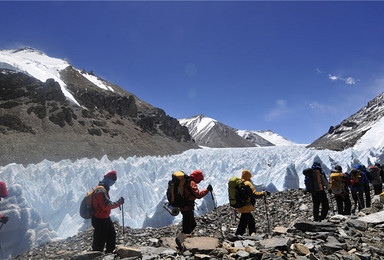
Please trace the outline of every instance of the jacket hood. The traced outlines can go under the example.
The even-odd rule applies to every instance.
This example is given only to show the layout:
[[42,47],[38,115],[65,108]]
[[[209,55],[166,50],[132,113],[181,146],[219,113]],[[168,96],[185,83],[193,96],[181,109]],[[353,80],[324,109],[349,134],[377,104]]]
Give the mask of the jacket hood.
[[365,167],[361,164],[356,164],[355,167],[355,169],[357,169],[364,172],[365,171]]
[[248,170],[244,170],[242,171],[242,175],[241,179],[248,181],[250,181],[250,180],[252,177],[252,175],[250,171]]
[[190,176],[193,180],[196,183],[200,183],[203,179],[204,181],[204,176],[202,172],[197,170],[193,172]]

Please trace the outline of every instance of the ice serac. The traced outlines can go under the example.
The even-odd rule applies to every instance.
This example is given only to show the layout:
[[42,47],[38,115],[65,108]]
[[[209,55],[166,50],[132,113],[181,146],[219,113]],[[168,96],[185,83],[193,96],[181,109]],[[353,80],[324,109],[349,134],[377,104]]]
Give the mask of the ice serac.
[[363,150],[371,147],[378,148],[384,148],[383,128],[384,124],[383,118],[384,116],[384,92],[368,102],[368,104],[350,117],[344,120],[338,126],[331,126],[328,132],[316,140],[307,147],[313,147],[319,149],[329,149],[339,151],[352,147],[358,150]]

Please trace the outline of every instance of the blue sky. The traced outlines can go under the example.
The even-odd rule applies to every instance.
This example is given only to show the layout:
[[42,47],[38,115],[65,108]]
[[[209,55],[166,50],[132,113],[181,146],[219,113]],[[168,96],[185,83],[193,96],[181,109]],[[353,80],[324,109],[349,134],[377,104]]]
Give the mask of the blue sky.
[[67,59],[74,67],[93,71],[98,75],[134,94],[145,101],[164,110],[172,117],[181,118],[203,114],[240,130],[271,130],[297,143],[310,143],[328,131],[330,125],[336,125],[365,106],[367,102],[384,91],[384,2],[329,1],[325,2],[301,1],[296,2],[284,1],[188,1],[147,1],[141,2],[123,1],[67,2],[57,1],[35,2],[0,2],[1,32],[0,49],[8,49],[30,46],[44,52],[49,56]]

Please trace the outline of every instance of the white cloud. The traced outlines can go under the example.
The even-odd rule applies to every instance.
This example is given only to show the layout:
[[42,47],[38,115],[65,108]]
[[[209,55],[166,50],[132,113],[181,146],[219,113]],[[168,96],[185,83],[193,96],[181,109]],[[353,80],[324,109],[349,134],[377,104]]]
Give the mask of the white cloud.
[[316,72],[319,74],[322,74],[324,72],[322,71],[318,68],[316,68]]
[[340,80],[338,81],[343,81],[345,84],[350,85],[355,85],[357,81],[358,81],[360,80],[350,77],[345,78],[340,76],[329,74],[328,77],[330,80],[335,81]]

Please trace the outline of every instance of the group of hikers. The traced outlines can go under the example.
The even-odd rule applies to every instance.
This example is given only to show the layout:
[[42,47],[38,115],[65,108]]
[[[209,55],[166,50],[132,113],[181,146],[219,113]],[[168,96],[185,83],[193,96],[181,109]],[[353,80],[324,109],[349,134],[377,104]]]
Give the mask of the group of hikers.
[[[328,198],[326,192],[332,193],[336,201],[338,214],[345,215],[350,215],[356,211],[371,206],[370,183],[372,184],[375,195],[381,194],[384,197],[383,191],[384,175],[383,167],[379,164],[369,167],[368,169],[361,164],[357,164],[350,172],[343,172],[341,165],[336,165],[331,171],[329,182],[320,163],[314,162],[312,167],[304,170],[306,191],[311,193],[313,205],[313,221],[321,221],[325,219],[330,208]],[[108,193],[109,189],[117,179],[116,171],[110,171],[104,178],[96,189],[99,188],[94,199],[95,214],[92,218],[92,224],[94,228],[93,242],[92,247],[94,251],[103,251],[106,245],[106,252],[112,252],[115,248],[116,233],[112,222],[109,216],[111,210],[120,206],[124,203],[124,197],[115,202],[110,201]],[[180,249],[184,248],[183,242],[186,238],[190,237],[196,226],[194,211],[195,200],[203,198],[210,192],[212,193],[213,187],[209,184],[206,189],[200,190],[197,185],[204,179],[204,175],[201,171],[197,170],[188,176],[182,172],[176,172],[185,175],[185,180],[182,190],[184,202],[182,206],[178,205],[178,209],[182,215],[182,227],[180,232],[176,236],[175,241]],[[248,230],[250,236],[255,235],[256,229],[255,220],[252,214],[254,207],[255,199],[264,198],[270,193],[266,191],[257,192],[251,181],[252,175],[249,170],[242,170],[241,185],[246,188],[247,192],[246,197],[241,205],[235,206],[237,212],[241,214],[235,235],[242,236]],[[353,206],[350,199],[350,194],[352,194]],[[176,188],[180,191],[180,187],[178,185]]]
[[[304,169],[306,191],[311,193],[313,205],[313,215],[314,221],[321,221],[325,219],[330,208],[326,192],[331,193],[336,201],[337,209],[338,214],[345,215],[349,215],[356,212],[356,209],[361,210],[366,207],[371,207],[370,183],[373,185],[374,195],[383,195],[384,167],[378,163],[368,168],[361,164],[357,164],[348,172],[343,172],[341,165],[336,165],[331,171],[329,182],[319,162],[314,162],[311,168]],[[350,194],[354,203],[351,203]]]

